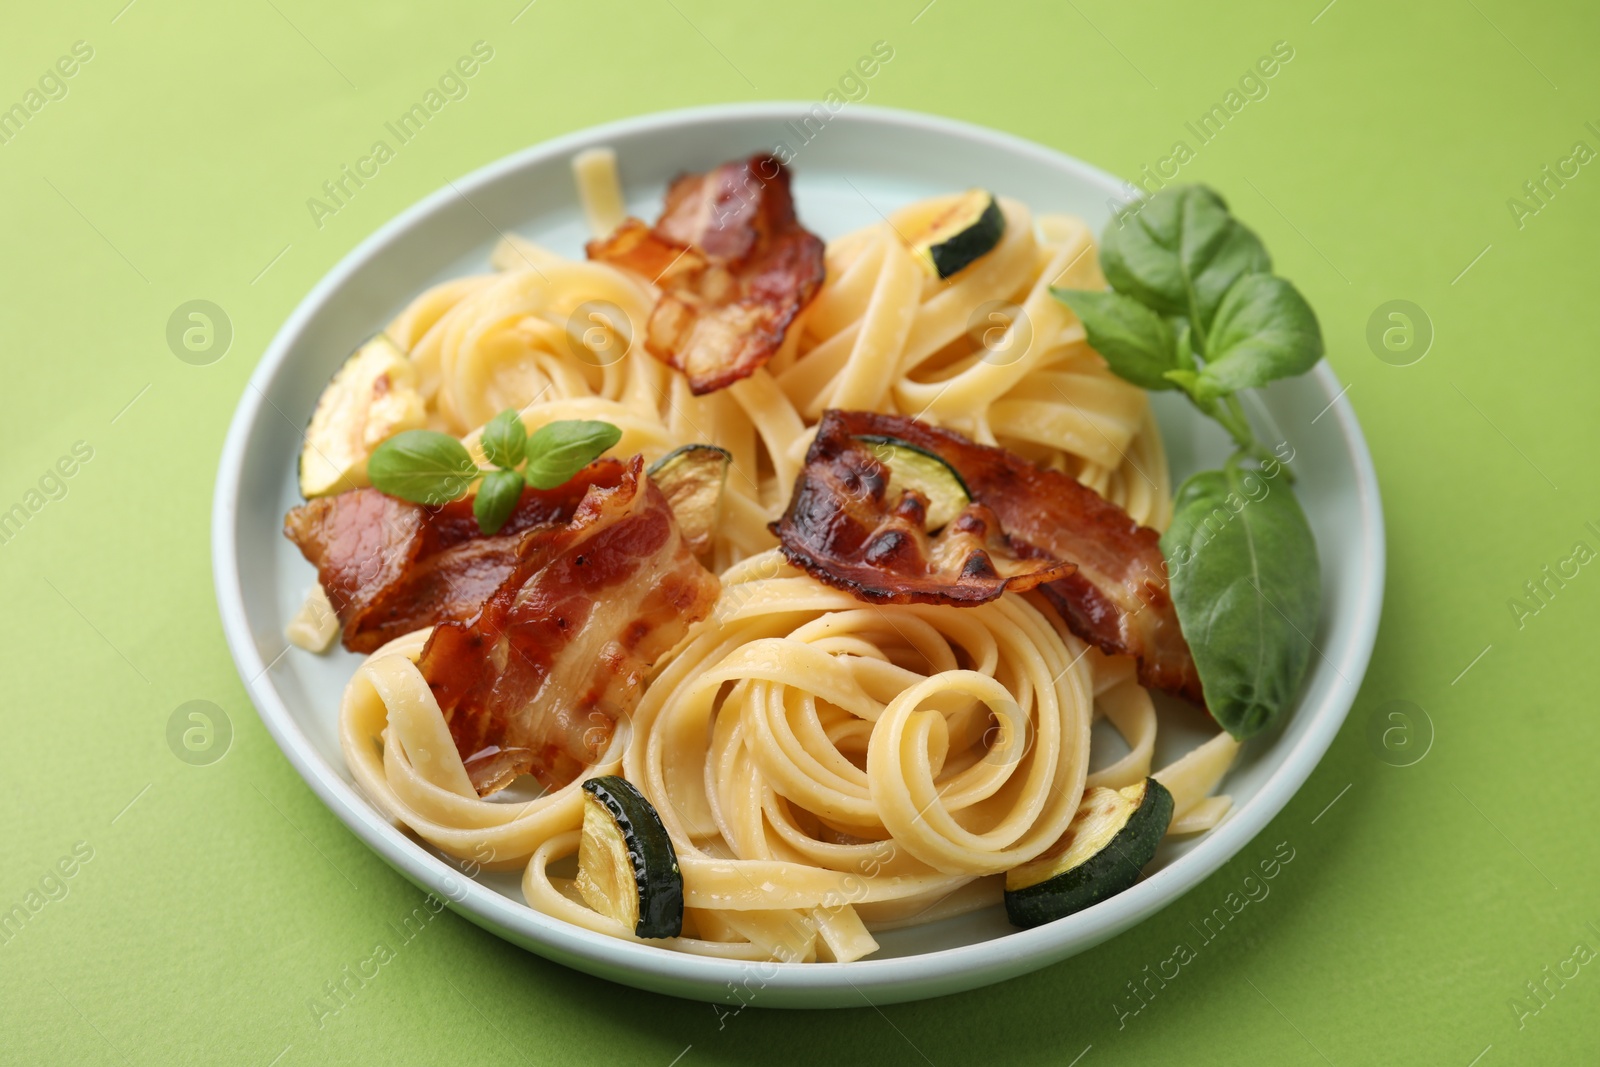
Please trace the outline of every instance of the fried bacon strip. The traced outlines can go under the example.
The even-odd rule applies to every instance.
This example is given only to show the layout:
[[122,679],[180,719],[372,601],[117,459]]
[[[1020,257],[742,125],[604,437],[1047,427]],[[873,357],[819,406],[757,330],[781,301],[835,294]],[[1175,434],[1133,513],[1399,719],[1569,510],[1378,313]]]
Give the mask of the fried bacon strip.
[[368,487],[313,500],[287,513],[284,532],[314,567],[343,627],[342,645],[350,651],[367,653],[408,632],[445,621],[469,619],[512,572],[520,538],[535,527],[569,521],[592,483],[616,484],[623,465],[610,459],[597,462],[564,485],[551,490],[526,489],[506,525],[492,538],[480,534],[469,497],[438,507],[417,506]]
[[[1157,531],[1137,525],[1124,511],[1064,473],[1043,469],[1006,450],[977,444],[959,434],[900,416],[830,410],[824,414],[785,515],[772,527],[787,558],[820,579],[870,601],[973,604],[1038,583],[1075,634],[1108,653],[1135,656],[1141,683],[1203,702],[1198,675],[1171,603]],[[962,476],[974,502],[952,528],[976,513],[998,522],[984,536],[1004,547],[994,576],[976,581],[928,549],[941,539],[928,540],[915,521],[897,523],[902,512],[919,511],[909,491],[896,503],[883,499],[887,475],[868,448],[853,439],[860,435],[894,436],[940,457]],[[1004,577],[1009,566],[1037,569]],[[884,536],[900,538],[883,548]]]
[[905,491],[896,502],[886,499],[890,474],[869,445],[857,440],[851,428],[855,414],[828,411],[820,424],[784,516],[771,526],[788,558],[815,576],[862,599],[879,603],[948,603],[966,606],[992,601],[1008,589],[1019,592],[1073,572],[1073,564],[1018,552],[1009,541],[992,509],[975,500],[935,536],[924,531],[928,502],[915,490]]
[[647,350],[684,373],[696,395],[716,391],[752,374],[776,353],[796,315],[814,298],[825,278],[824,243],[796,220],[787,169],[772,156],[759,154],[742,161],[729,162],[703,174],[681,175],[668,188],[662,216],[652,228],[636,218],[626,219],[612,235],[587,244],[588,257],[630,270],[656,283],[661,292],[646,328]]
[[532,773],[549,789],[566,785],[607,748],[616,724],[635,707],[652,664],[710,612],[721,588],[717,578],[698,563],[680,533],[665,496],[642,472],[642,458],[636,457],[624,466],[614,464],[588,479],[583,497],[567,522],[536,527],[519,540],[512,571],[472,619],[438,624],[417,663],[438,701],[475,788],[483,796],[503,788],[519,774]]

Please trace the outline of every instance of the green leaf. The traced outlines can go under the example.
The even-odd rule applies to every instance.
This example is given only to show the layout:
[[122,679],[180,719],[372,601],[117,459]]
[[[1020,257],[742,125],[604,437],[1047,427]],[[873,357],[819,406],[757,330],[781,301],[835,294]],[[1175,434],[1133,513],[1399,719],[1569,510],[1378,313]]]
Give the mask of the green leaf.
[[561,485],[620,440],[621,431],[610,423],[592,420],[565,420],[548,423],[529,437],[525,449],[528,459],[524,474],[528,484],[539,489],[549,489]]
[[1149,199],[1136,213],[1129,213],[1106,229],[1100,252],[1103,270],[1112,287],[1163,314],[1187,316],[1202,340],[1208,337],[1214,315],[1225,294],[1240,276],[1270,270],[1271,259],[1255,234],[1232,217],[1222,197],[1202,185],[1167,186]]
[[453,436],[431,430],[408,430],[395,435],[381,443],[367,460],[367,471],[373,486],[383,492],[415,503],[438,506],[462,496],[481,472],[463,444]]
[[1208,345],[1208,360],[1201,376],[1220,393],[1263,386],[1274,380],[1306,373],[1324,355],[1324,345],[1317,318],[1307,302],[1289,281],[1266,273],[1241,277],[1227,293],[1217,313]]
[[1207,415],[1216,416],[1215,403],[1219,396],[1217,390],[1198,371],[1186,369],[1179,369],[1166,372],[1163,376],[1167,383],[1166,388],[1177,388],[1186,393],[1193,402]]
[[1182,370],[1195,370],[1195,338],[1193,330],[1187,319],[1181,316],[1175,316],[1170,319],[1173,326],[1175,337],[1175,357],[1177,367]]
[[1133,298],[1113,292],[1052,289],[1052,294],[1072,309],[1084,325],[1090,346],[1103,356],[1112,370],[1123,379],[1150,390],[1175,388],[1165,375],[1177,367],[1176,342],[1171,323]]
[[517,472],[503,469],[487,473],[480,485],[472,508],[481,532],[487,535],[494,535],[503,527],[518,504],[524,485],[523,476]]
[[508,407],[487,423],[482,432],[481,441],[484,452],[489,461],[499,467],[509,470],[515,469],[523,460],[527,438],[526,430],[517,411]]
[[1307,520],[1289,486],[1231,462],[1227,469],[1194,474],[1179,488],[1171,524],[1160,541],[1168,565],[1170,591],[1182,631],[1193,654],[1209,711],[1230,734],[1242,740],[1266,728],[1294,699],[1310,659],[1321,595],[1316,545]]

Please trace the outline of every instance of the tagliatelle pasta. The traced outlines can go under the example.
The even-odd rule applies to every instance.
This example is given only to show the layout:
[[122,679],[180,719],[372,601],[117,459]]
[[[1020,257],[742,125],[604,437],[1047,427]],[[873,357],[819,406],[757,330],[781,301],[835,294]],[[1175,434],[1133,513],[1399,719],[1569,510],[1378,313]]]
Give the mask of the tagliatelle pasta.
[[[709,561],[723,582],[713,613],[654,668],[638,707],[579,779],[540,796],[477,796],[434,694],[416,664],[430,631],[420,629],[373,652],[346,688],[340,710],[340,742],[355,782],[387,815],[447,855],[521,873],[529,906],[593,931],[632,940],[634,931],[588,907],[571,877],[583,816],[581,780],[620,773],[652,803],[670,834],[683,875],[683,935],[648,942],[672,950],[747,960],[856,960],[878,948],[873,933],[998,903],[1004,873],[1060,840],[1088,789],[1129,787],[1151,774],[1159,715],[1127,657],[1107,657],[1074,636],[1040,593],[1008,593],[976,607],[921,604],[868,605],[789,566],[767,526],[782,513],[822,411],[835,407],[913,416],[1069,474],[1157,530],[1171,518],[1171,490],[1165,454],[1144,391],[1114,376],[1086,343],[1082,327],[1049,289],[1102,287],[1093,238],[1084,223],[999,197],[1005,232],[995,249],[946,282],[926,272],[902,239],[948,208],[952,198],[931,198],[827,243],[825,283],[767,364],[727,388],[701,396],[641,343],[657,295],[653,281],[601,263],[568,260],[517,237],[501,242],[489,274],[448,281],[418,296],[384,332],[412,363],[430,427],[459,437],[481,459],[481,427],[505,407],[517,410],[529,432],[558,420],[601,419],[622,431],[612,454],[653,460],[684,444],[715,443],[732,456]],[[1238,747],[1225,733],[1154,774],[1173,794],[1173,832],[1204,831],[1226,815],[1228,798],[1211,796]],[[613,159],[588,155],[579,170],[585,206],[597,226],[614,224],[621,205]],[[1103,717],[1124,740],[1127,751],[1091,772],[1091,726]]]

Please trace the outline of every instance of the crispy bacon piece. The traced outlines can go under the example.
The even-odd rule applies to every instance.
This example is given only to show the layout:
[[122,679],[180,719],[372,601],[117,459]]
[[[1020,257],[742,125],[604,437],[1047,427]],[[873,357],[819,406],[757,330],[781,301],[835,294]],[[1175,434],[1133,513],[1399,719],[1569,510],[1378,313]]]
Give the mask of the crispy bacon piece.
[[664,495],[643,473],[640,456],[588,479],[584,496],[566,523],[536,527],[520,540],[511,572],[471,621],[438,624],[417,663],[440,705],[475,788],[483,796],[501,789],[520,773],[533,773],[549,789],[565,785],[606,749],[617,723],[634,709],[652,664],[710,612],[721,588],[717,578],[698,563],[680,533]]
[[652,281],[662,290],[647,326],[646,346],[654,355],[686,374],[692,391],[698,395],[718,390],[752,374],[775,354],[795,316],[813,299],[825,279],[824,243],[796,220],[787,169],[770,155],[757,155],[698,174],[681,175],[668,188],[663,214],[652,229],[633,217],[625,220],[611,236],[587,244],[588,258],[626,268]]
[[[863,599],[884,602],[940,602],[966,606],[999,596],[1006,582],[973,583],[965,572],[926,566],[928,542],[913,521],[908,532],[895,524],[899,514],[884,498],[885,474],[868,448],[853,439],[861,434],[894,436],[940,457],[961,475],[974,501],[954,526],[979,510],[999,523],[987,536],[998,537],[1023,564],[1043,568],[1010,580],[1013,591],[1039,583],[1074,633],[1107,653],[1136,656],[1141,683],[1203,702],[1198,675],[1171,602],[1157,531],[1137,525],[1123,510],[1063,473],[1042,469],[1005,450],[977,444],[959,434],[900,416],[830,410],[824,414],[784,517],[772,526],[788,559],[816,576]],[[892,552],[878,549],[885,531],[905,536]]]
[[445,621],[469,619],[513,570],[519,539],[536,526],[568,522],[594,480],[612,484],[622,475],[622,463],[608,458],[590,466],[569,482],[553,490],[526,489],[511,516],[495,537],[481,535],[468,497],[436,508],[412,504],[369,487],[315,499],[287,513],[284,532],[314,566],[343,627],[342,644],[351,651],[367,653],[406,633]]
[[885,498],[890,474],[868,445],[857,440],[847,421],[855,416],[830,410],[820,424],[784,516],[771,526],[788,558],[817,577],[864,600],[880,603],[948,603],[969,606],[993,600],[1007,590],[1023,591],[1073,572],[1074,565],[1013,548],[993,510],[979,502],[972,502],[935,537],[924,531],[928,502],[915,489],[904,492],[896,502]]

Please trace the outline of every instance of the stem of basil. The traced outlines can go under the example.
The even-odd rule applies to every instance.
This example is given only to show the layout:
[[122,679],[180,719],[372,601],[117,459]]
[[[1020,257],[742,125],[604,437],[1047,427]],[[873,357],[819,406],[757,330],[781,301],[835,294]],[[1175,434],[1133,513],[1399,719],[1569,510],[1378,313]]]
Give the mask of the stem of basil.
[[1233,439],[1239,451],[1229,462],[1233,465],[1240,455],[1246,455],[1263,465],[1269,462],[1276,463],[1282,468],[1286,481],[1292,485],[1294,481],[1293,472],[1257,440],[1242,406],[1235,395],[1231,394],[1221,398],[1221,403],[1213,403],[1208,413],[1222,425]]

